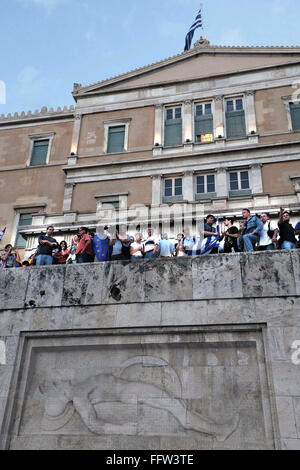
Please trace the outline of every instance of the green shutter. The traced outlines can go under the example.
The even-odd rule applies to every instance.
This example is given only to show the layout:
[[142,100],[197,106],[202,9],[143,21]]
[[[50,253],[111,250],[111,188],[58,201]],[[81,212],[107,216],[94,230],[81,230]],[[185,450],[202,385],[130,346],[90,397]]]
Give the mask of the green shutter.
[[231,138],[244,137],[246,136],[245,113],[244,110],[239,111],[231,112],[226,112],[226,122],[227,138]]
[[292,122],[293,130],[300,130],[300,104],[295,104],[291,103],[290,105],[290,109]]
[[34,141],[33,149],[31,159],[30,166],[34,166],[45,165],[47,160],[48,149],[49,145],[49,140],[41,140],[39,141]]
[[21,214],[20,217],[18,226],[18,230],[15,243],[15,246],[19,248],[25,248],[26,246],[27,241],[26,240],[19,232],[19,228],[26,226],[28,226],[32,224],[32,215],[30,214]]
[[122,152],[124,151],[125,131],[125,126],[118,126],[114,127],[110,127],[109,129],[108,142],[107,153],[115,153]]
[[166,120],[165,123],[165,132],[164,145],[166,146],[170,146],[181,145],[182,143],[182,119],[174,119],[170,120]]
[[205,115],[203,116],[199,116],[195,117],[195,141],[197,135],[206,134],[213,134],[213,116],[211,115]]

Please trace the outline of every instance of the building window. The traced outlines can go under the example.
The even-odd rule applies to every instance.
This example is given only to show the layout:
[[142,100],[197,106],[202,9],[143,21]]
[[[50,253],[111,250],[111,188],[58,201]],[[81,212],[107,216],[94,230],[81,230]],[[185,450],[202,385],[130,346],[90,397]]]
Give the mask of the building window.
[[239,138],[246,137],[246,130],[245,115],[243,99],[241,98],[236,98],[234,99],[230,99],[226,100],[226,130],[227,138]]
[[112,206],[114,209],[118,209],[120,208],[120,204],[119,199],[118,201],[114,201],[104,202],[102,204],[102,208],[105,210],[112,209]]
[[47,163],[48,154],[49,148],[49,139],[44,139],[46,140],[35,140],[33,141],[33,145],[30,162],[30,166],[37,166],[46,165]]
[[170,179],[165,179],[164,181],[163,198],[163,202],[166,203],[171,202],[182,201],[183,197],[182,178],[174,178]]
[[165,113],[165,127],[164,146],[174,146],[182,144],[182,110],[181,106],[166,108]]
[[46,165],[49,163],[52,144],[55,133],[53,131],[52,133],[38,134],[30,135],[28,136],[31,142],[29,156],[28,155],[27,166],[39,166]]
[[211,174],[213,175],[200,175],[196,176],[196,195],[195,199],[198,200],[207,199],[211,198],[216,197],[215,179],[215,175]]
[[124,152],[125,148],[124,149],[125,137],[125,125],[121,125],[123,126],[115,126],[109,127],[108,132],[108,134],[107,153],[115,153]]
[[104,122],[104,130],[103,153],[120,153],[128,151],[128,143],[129,129],[131,118],[124,118],[119,120],[111,120]]
[[231,172],[229,172],[229,185],[230,189],[229,193],[230,197],[239,196],[251,195],[252,192],[250,188],[250,184],[249,173],[247,170]]
[[20,233],[20,229],[25,226],[29,226],[32,225],[32,214],[20,214],[19,221],[17,229],[16,241],[15,242],[15,247],[20,248],[25,248],[26,246],[27,241],[26,240]]
[[182,178],[177,178],[173,179],[167,179],[165,180],[164,193],[165,196],[178,196],[182,195]]
[[214,193],[215,191],[215,176],[213,175],[200,175],[202,176],[197,176],[197,194],[210,193]]
[[212,107],[212,103],[203,103],[195,105],[195,115],[194,122],[195,142],[199,143],[212,142],[213,140],[213,120]]
[[290,103],[290,110],[292,125],[293,130],[295,131],[299,131],[300,129],[300,103]]

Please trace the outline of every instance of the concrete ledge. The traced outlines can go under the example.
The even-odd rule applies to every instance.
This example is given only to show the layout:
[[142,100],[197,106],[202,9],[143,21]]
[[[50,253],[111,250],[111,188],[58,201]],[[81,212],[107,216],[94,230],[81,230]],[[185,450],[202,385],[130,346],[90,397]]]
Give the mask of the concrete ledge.
[[200,256],[201,257],[146,260],[134,262],[122,262],[100,263],[79,265],[21,268],[0,271],[0,309],[36,308],[43,307],[136,303],[167,301],[228,299],[296,296],[300,294],[300,252],[294,251],[282,251]]

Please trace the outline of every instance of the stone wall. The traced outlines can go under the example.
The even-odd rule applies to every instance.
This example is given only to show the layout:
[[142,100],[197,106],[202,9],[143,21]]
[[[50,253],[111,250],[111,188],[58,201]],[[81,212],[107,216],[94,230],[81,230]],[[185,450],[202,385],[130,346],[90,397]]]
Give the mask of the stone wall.
[[300,449],[300,350],[300,313],[298,305],[300,290],[299,252],[283,252],[206,256],[190,259],[151,260],[132,263],[112,263],[5,270],[0,271],[0,344],[2,348],[0,371],[0,414],[1,448],[20,449]]

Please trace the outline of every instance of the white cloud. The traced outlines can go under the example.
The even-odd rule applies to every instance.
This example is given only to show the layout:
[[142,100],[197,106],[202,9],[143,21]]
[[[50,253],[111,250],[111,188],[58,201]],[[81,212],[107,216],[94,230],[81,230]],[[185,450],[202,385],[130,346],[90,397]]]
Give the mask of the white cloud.
[[49,14],[53,12],[57,7],[66,5],[71,3],[73,1],[71,0],[17,0],[17,2],[25,6],[37,6],[43,8],[47,14]]

